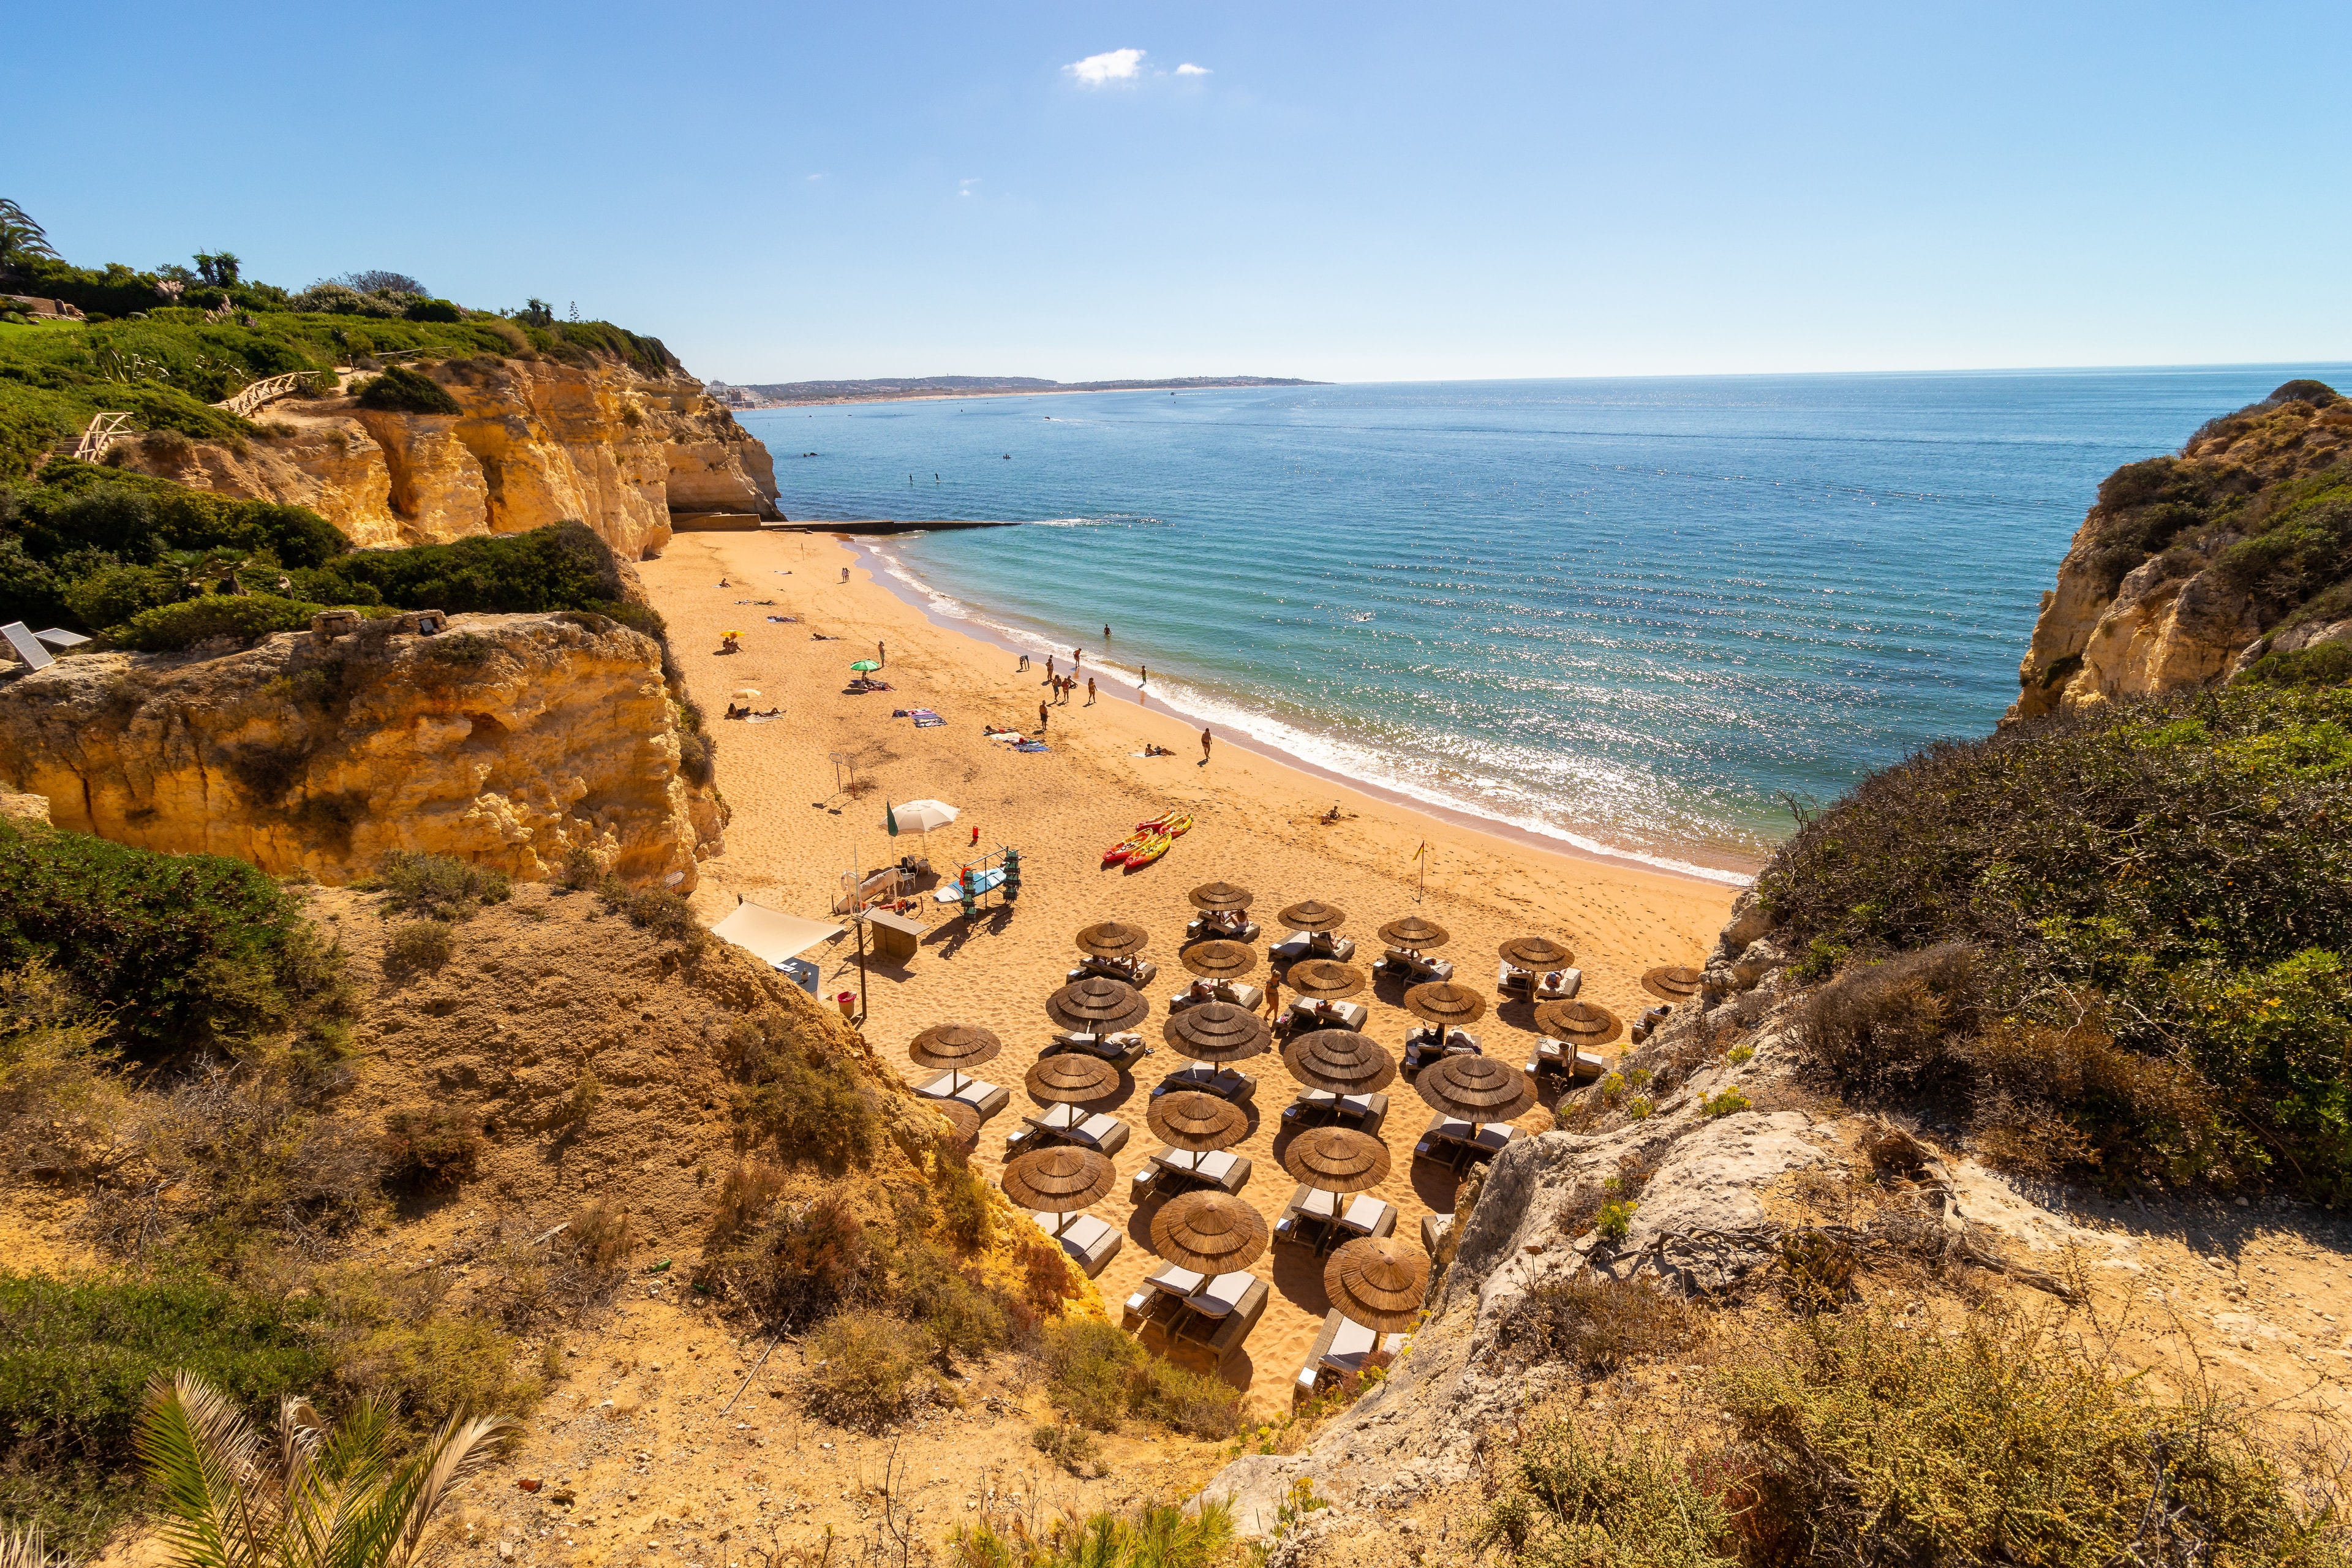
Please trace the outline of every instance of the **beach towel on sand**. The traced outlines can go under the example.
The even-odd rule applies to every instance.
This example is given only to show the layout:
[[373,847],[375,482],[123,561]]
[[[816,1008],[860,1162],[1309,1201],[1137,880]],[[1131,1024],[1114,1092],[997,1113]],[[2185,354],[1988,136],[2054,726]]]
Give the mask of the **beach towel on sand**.
[[1024,741],[1014,745],[1013,749],[1025,752],[1046,752],[1051,748],[1044,742],[1033,741]]
[[934,710],[927,709],[918,709],[910,711],[916,728],[944,727],[946,721]]

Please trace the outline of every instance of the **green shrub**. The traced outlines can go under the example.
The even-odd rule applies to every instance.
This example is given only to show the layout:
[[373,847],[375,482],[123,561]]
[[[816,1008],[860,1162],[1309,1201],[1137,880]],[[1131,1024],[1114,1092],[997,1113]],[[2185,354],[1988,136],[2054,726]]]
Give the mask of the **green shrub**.
[[2341,1562],[2340,1521],[2305,1516],[2241,1423],[2213,1405],[2162,1403],[2143,1385],[2027,1322],[1978,1314],[1942,1335],[1883,1311],[1848,1311],[1798,1319],[1768,1348],[1721,1377],[1717,1393],[1760,1465],[1750,1489],[1800,1560],[1890,1563],[2033,1563],[2055,1568],[2100,1568],[2122,1561],[2294,1563]]
[[1085,1477],[1097,1471],[1101,1454],[1101,1446],[1098,1440],[1083,1427],[1066,1424],[1048,1423],[1036,1426],[1031,1433],[1031,1447],[1074,1475]]
[[994,1230],[987,1184],[962,1157],[942,1148],[936,1153],[931,1189],[939,1230],[967,1256],[985,1250]]
[[1502,1548],[1524,1568],[1735,1568],[1738,1559],[1727,1553],[1733,1519],[1721,1499],[1696,1485],[1686,1468],[1654,1435],[1643,1430],[1594,1447],[1570,1419],[1548,1422],[1511,1451],[1502,1487],[1485,1513],[1475,1539],[1480,1548]]
[[729,1045],[740,1062],[743,1086],[733,1091],[732,1109],[744,1137],[751,1144],[769,1143],[785,1159],[812,1162],[833,1170],[868,1163],[880,1140],[880,1121],[870,1092],[855,1074],[809,1054],[789,1037],[784,1019],[772,1010],[734,1026]]
[[647,608],[624,604],[625,588],[617,562],[603,541],[583,523],[570,521],[526,532],[472,537],[446,543],[345,555],[291,575],[300,594],[324,603],[380,603],[405,609],[440,609],[451,613],[533,613],[585,610],[609,616],[658,638],[661,620]]
[[1633,1215],[1639,1205],[1631,1200],[1607,1203],[1596,1213],[1594,1226],[1595,1231],[1606,1241],[1622,1241],[1629,1233]]
[[1501,1339],[1517,1359],[1561,1362],[1587,1375],[1606,1375],[1636,1360],[1675,1353],[1695,1342],[1701,1331],[1701,1321],[1691,1308],[1645,1279],[1623,1280],[1585,1273],[1565,1282],[1543,1286],[1521,1298]]
[[1115,1431],[1126,1415],[1142,1415],[1199,1438],[1230,1437],[1240,1426],[1241,1392],[1218,1379],[1187,1370],[1150,1353],[1117,1326],[1097,1320],[1069,1319],[1045,1325],[1040,1351],[1046,1368],[1048,1397],[1054,1407],[1076,1424],[1098,1431]]
[[442,299],[434,298],[415,300],[404,308],[402,315],[410,321],[455,323],[465,320],[464,312],[451,301]]
[[108,1012],[114,1037],[150,1054],[232,1047],[291,1030],[305,1042],[331,1046],[355,1008],[339,951],[320,940],[294,897],[247,862],[203,855],[166,856],[83,835],[0,822],[0,969],[39,958],[72,979],[87,999]]
[[202,1275],[101,1276],[68,1279],[0,1272],[0,1516],[41,1528],[75,1560],[87,1560],[139,1498],[131,1439],[149,1380],[160,1373],[192,1370],[211,1381],[258,1418],[271,1416],[277,1398],[290,1391],[324,1390],[331,1360],[321,1345],[322,1307],[314,1300],[272,1300]]
[[936,1247],[919,1242],[901,1249],[895,1264],[892,1285],[896,1309],[929,1336],[936,1354],[977,1357],[1007,1346],[1013,1327],[1006,1302]]
[[803,1401],[811,1413],[841,1426],[872,1431],[909,1415],[918,1405],[940,1394],[944,1386],[929,1365],[930,1342],[919,1328],[881,1311],[853,1310],[835,1314],[813,1335],[805,1352],[807,1366],[803,1384]]
[[1744,1091],[1735,1084],[1700,1100],[1700,1109],[1708,1117],[1720,1117],[1744,1111],[1752,1108],[1752,1102]]
[[511,881],[506,873],[438,854],[391,851],[381,859],[374,884],[385,892],[385,914],[406,914],[440,921],[461,921],[472,918],[482,907],[505,902],[511,895]]
[[436,970],[448,961],[453,952],[452,928],[446,921],[423,920],[406,922],[394,929],[386,942],[382,965],[388,975],[402,976],[427,970]]
[[427,1112],[403,1111],[387,1114],[385,1124],[387,1179],[405,1185],[449,1188],[476,1176],[485,1140],[478,1124],[458,1113],[445,1110]]
[[636,892],[629,899],[625,910],[632,924],[668,942],[698,942],[705,933],[687,898],[667,889],[650,888]]
[[2352,645],[2330,641],[2291,652],[2265,653],[2239,679],[2255,685],[2327,687],[2352,682]]
[[[2315,969],[2280,970],[2305,953],[2352,952],[2352,863],[2341,852],[2352,796],[2352,690],[2241,686],[2041,721],[1971,743],[1937,745],[1866,781],[1835,807],[1805,825],[1759,879],[1759,890],[1814,977],[1842,961],[1837,1015],[1808,1022],[1818,1061],[1852,1089],[1964,1094],[1995,1110],[1974,1068],[1979,1049],[2015,1068],[2004,1093],[2062,1135],[2048,1157],[2108,1179],[2231,1185],[2278,1178],[2325,1202],[2352,1184],[2352,1067],[2320,1046],[2337,1006]],[[2071,1069],[2037,1085],[2020,1065],[2037,1051]]]
[[454,416],[462,413],[461,406],[452,395],[436,381],[419,372],[402,365],[390,365],[363,385],[354,400],[357,406],[373,410],[431,416]]
[[117,637],[122,646],[146,652],[173,651],[215,639],[233,639],[249,645],[270,634],[305,629],[320,605],[265,594],[236,595],[214,594],[146,609],[135,615]]
[[1227,1560],[1234,1539],[1230,1501],[1147,1505],[1129,1514],[1066,1512],[1037,1527],[1018,1513],[984,1510],[979,1521],[956,1527],[949,1536],[950,1568],[1208,1568]]

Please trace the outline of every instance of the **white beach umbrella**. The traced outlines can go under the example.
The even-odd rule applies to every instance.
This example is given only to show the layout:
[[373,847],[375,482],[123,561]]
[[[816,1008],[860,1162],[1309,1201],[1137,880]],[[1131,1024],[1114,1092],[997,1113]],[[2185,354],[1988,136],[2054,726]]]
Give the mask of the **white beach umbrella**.
[[924,833],[954,822],[958,816],[958,809],[936,799],[920,799],[890,806],[887,815],[894,815],[898,831],[910,830]]

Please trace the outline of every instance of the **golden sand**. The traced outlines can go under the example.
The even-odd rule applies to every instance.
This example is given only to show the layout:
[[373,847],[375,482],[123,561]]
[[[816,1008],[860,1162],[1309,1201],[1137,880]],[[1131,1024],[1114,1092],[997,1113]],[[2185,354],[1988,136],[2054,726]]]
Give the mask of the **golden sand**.
[[[979,1162],[993,1177],[1022,1112],[1037,1110],[1021,1083],[1052,1033],[1042,1005],[1079,957],[1071,939],[1079,927],[1112,918],[1146,928],[1160,971],[1144,1034],[1155,1045],[1118,1096],[1096,1105],[1131,1125],[1114,1192],[1093,1209],[1127,1235],[1097,1281],[1113,1311],[1150,1270],[1150,1204],[1130,1205],[1128,1180],[1159,1145],[1142,1121],[1151,1085],[1186,1064],[1159,1040],[1167,997],[1190,979],[1175,960],[1193,886],[1221,878],[1254,889],[1262,963],[1247,981],[1265,985],[1264,942],[1280,938],[1273,912],[1308,897],[1341,905],[1363,969],[1381,952],[1377,926],[1412,912],[1448,927],[1457,979],[1493,998],[1496,945],[1516,934],[1549,934],[1576,951],[1585,996],[1629,1020],[1652,1003],[1637,981],[1653,965],[1700,963],[1735,896],[1727,887],[1537,848],[1376,799],[1222,741],[1202,767],[1197,729],[1122,697],[1052,707],[1042,753],[1020,753],[982,737],[984,722],[1035,731],[1044,670],[1015,674],[1016,656],[931,622],[872,578],[844,542],[829,535],[688,533],[640,569],[719,743],[719,783],[733,811],[725,854],[704,863],[696,910],[715,923],[742,897],[799,915],[826,917],[850,865],[873,869],[926,847],[919,836],[885,837],[884,802],[936,797],[961,809],[959,822],[929,837],[928,858],[952,879],[978,826],[982,850],[1012,844],[1025,865],[1021,899],[965,921],[957,907],[921,900],[926,932],[912,963],[868,964],[866,1036],[916,1083],[932,1076],[904,1063],[905,1044],[925,1026],[955,1020],[993,1029],[1006,1050],[980,1075],[1013,1090],[1013,1102],[983,1129]],[[1284,1245],[1255,1267],[1274,1286],[1269,1308],[1225,1373],[1249,1390],[1254,1417],[1279,1412],[1327,1310],[1320,1260]],[[1401,1078],[1381,1133],[1395,1162],[1378,1194],[1399,1205],[1398,1237],[1416,1246],[1422,1216],[1453,1210],[1454,1177],[1411,1156],[1429,1112]],[[1296,1091],[1276,1054],[1244,1065],[1259,1080],[1249,1138],[1235,1150],[1255,1163],[1243,1194],[1273,1221],[1294,1189],[1278,1158],[1280,1111]],[[1171,806],[1192,813],[1196,825],[1158,864],[1134,873],[1099,868],[1102,850]],[[1490,1012],[1476,1026],[1489,1057],[1522,1064],[1537,1041],[1522,1003]],[[1370,1036],[1397,1055],[1412,1020],[1387,983],[1353,998],[1370,1007]],[[858,987],[855,945],[847,937],[819,950],[824,996]],[[885,643],[890,692],[844,695],[852,660],[874,658]],[[720,721],[732,691],[748,687],[785,718],[761,725]],[[838,754],[871,789],[853,797],[836,789]],[[918,730],[893,709],[936,709],[946,727]],[[1519,1120],[1524,1131],[1550,1124],[1540,1107]],[[742,632],[740,653],[717,653],[728,630]],[[1413,855],[1427,843],[1425,897]],[[1139,757],[1148,742],[1177,754]]]

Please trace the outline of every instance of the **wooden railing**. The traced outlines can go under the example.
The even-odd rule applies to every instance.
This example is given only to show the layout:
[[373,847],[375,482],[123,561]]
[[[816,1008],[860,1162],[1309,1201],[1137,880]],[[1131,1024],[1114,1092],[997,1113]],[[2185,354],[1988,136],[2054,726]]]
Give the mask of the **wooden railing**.
[[271,402],[294,394],[308,373],[289,373],[250,384],[231,397],[211,405],[238,416],[243,416]]
[[110,447],[118,441],[128,438],[131,433],[125,427],[132,416],[130,412],[102,412],[96,415],[82,435],[73,455],[78,461],[99,462]]

